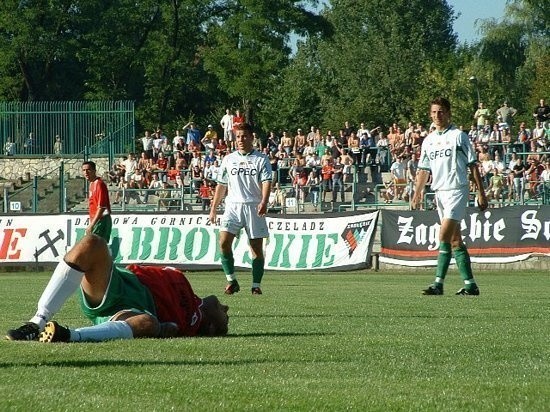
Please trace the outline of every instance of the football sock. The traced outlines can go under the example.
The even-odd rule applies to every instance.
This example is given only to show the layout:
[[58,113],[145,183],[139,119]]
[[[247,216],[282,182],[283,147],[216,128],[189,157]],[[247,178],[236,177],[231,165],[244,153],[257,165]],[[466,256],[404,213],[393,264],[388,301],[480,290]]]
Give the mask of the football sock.
[[131,328],[127,322],[123,321],[109,321],[94,326],[79,328],[70,330],[71,334],[70,341],[77,342],[98,342],[117,339],[133,339],[133,333]]
[[[233,253],[229,253],[231,254],[222,254],[221,259],[222,268],[229,282],[230,281],[235,280],[234,275],[235,270],[234,265],[234,258]],[[231,279],[229,278],[232,277]]]
[[450,263],[452,255],[451,251],[451,247],[450,243],[442,242],[439,248],[439,253],[437,261],[436,280],[435,279],[436,286],[443,286],[444,279],[447,273]]
[[461,278],[464,280],[465,286],[467,289],[475,286],[475,281],[473,275],[469,253],[465,245],[462,244],[459,248],[454,249],[454,253],[455,259]]
[[258,284],[258,286],[261,282],[264,274],[264,267],[265,259],[263,258],[255,258],[253,259],[252,260],[252,273],[253,283]]
[[38,302],[38,308],[36,314],[30,321],[37,324],[40,330],[44,329],[45,325],[60,309],[65,302],[79,287],[83,277],[84,273],[70,266],[63,260],[57,265],[51,277]]

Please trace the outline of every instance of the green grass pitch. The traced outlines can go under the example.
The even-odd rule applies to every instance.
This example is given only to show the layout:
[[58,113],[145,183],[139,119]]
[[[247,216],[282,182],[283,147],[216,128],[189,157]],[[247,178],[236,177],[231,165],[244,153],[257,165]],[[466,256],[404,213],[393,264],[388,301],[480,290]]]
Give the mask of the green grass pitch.
[[[456,271],[449,272],[445,296],[422,296],[419,291],[432,280],[432,271],[420,269],[413,274],[395,271],[331,273],[267,273],[263,281],[264,296],[252,296],[249,291],[250,274],[240,273],[241,292],[233,296],[220,296],[230,307],[230,335],[226,337],[159,340],[151,339],[94,343],[48,344],[0,341],[0,410],[19,411],[99,410],[104,411],[330,411],[350,410],[370,411],[550,411],[550,274],[545,271],[481,272],[476,273],[481,291],[480,297],[453,296],[462,283]],[[37,300],[49,277],[46,273],[0,274],[0,333],[18,325],[33,315]],[[192,272],[189,277],[198,295],[222,292],[225,282],[222,273]],[[73,297],[55,318],[62,324],[79,327],[88,323],[79,312]]]

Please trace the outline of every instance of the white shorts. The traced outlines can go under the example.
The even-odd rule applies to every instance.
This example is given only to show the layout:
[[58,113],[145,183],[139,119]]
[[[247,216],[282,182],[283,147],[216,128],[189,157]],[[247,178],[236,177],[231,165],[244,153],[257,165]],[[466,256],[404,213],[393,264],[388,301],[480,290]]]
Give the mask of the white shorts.
[[437,191],[435,196],[439,217],[441,221],[444,219],[451,219],[459,222],[465,218],[466,208],[468,204],[469,192],[469,186],[464,186],[463,188],[452,190],[441,190]]
[[244,228],[247,234],[249,239],[266,238],[269,236],[266,218],[258,216],[256,204],[245,203],[225,204],[225,211],[220,221],[221,231],[225,231],[233,234],[237,236],[242,228]]

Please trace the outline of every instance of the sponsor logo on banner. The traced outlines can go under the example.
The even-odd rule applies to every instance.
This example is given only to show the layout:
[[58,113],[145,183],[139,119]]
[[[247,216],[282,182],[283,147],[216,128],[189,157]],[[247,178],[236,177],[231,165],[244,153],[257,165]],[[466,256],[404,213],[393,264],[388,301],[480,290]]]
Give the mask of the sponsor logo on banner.
[[[266,270],[297,270],[366,267],[370,257],[378,212],[358,214],[336,214],[328,218],[300,217],[293,219],[267,217],[270,234],[265,243]],[[201,266],[215,267],[220,265],[221,255],[219,247],[219,225],[212,225],[207,215],[165,215],[134,214],[130,215],[114,215],[110,246],[114,262],[122,264],[137,263],[178,265],[186,267]],[[84,234],[89,222],[88,216],[62,215],[49,215],[46,220],[43,216],[30,215],[0,220],[3,237],[0,261],[19,263],[42,262],[58,262],[63,256]],[[235,265],[241,267],[250,267],[252,260],[246,235],[244,231],[236,239],[234,245]]]
[[[532,207],[518,206],[490,209],[482,212],[474,208],[469,208],[466,217],[461,223],[462,238],[468,249],[473,262],[499,263],[522,260],[534,254],[550,255],[550,206]],[[439,235],[440,225],[437,212],[407,211],[384,211],[382,212],[381,255],[381,262],[407,265],[412,266],[435,265],[439,247]]]

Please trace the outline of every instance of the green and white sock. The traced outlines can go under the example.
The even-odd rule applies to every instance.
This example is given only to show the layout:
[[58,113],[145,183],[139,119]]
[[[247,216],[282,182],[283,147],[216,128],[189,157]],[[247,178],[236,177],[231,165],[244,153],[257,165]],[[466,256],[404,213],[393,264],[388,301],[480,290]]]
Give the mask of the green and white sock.
[[252,260],[252,272],[253,284],[257,284],[259,288],[259,286],[262,280],[264,273],[264,267],[265,259],[263,258],[256,258]]
[[439,248],[439,252],[437,261],[437,265],[436,276],[434,284],[437,286],[442,288],[450,263],[452,255],[451,250],[451,244],[446,242],[442,242]]
[[461,277],[464,281],[466,290],[475,287],[476,285],[473,275],[469,253],[465,245],[461,244],[463,245],[453,250],[454,254],[456,263]]

